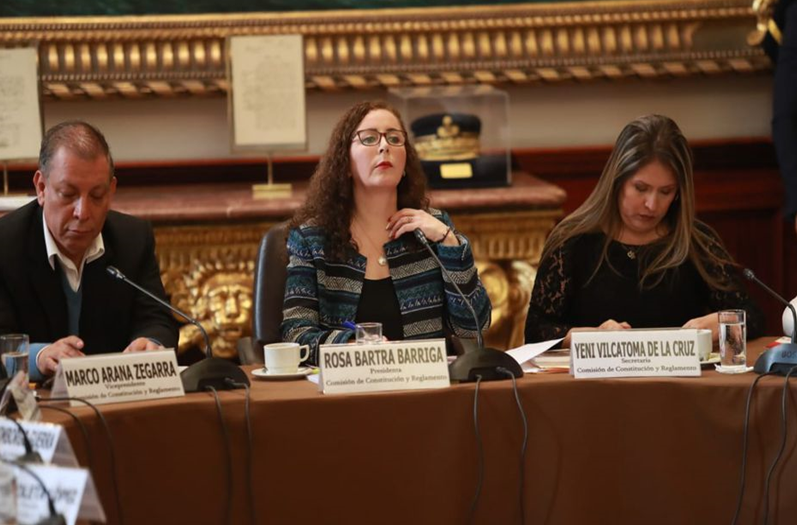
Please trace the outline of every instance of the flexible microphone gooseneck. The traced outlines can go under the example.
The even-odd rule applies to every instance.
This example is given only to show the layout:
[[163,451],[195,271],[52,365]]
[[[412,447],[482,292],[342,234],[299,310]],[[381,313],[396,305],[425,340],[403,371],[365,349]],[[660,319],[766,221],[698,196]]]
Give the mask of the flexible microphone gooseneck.
[[795,323],[795,330],[792,332],[791,343],[780,344],[762,353],[756,361],[754,367],[754,371],[760,374],[768,372],[774,372],[780,375],[786,375],[792,367],[797,366],[797,313],[792,305],[781,296],[757,278],[752,270],[745,268],[742,273],[747,279],[756,283],[779,301],[790,309]]
[[502,380],[510,378],[505,371],[498,371],[502,368],[509,372],[517,378],[522,377],[524,372],[516,360],[504,352],[484,346],[481,326],[477,315],[472,305],[429,244],[428,240],[419,227],[413,231],[417,239],[431,255],[442,271],[447,281],[451,283],[472,314],[477,332],[477,348],[466,352],[449,365],[449,371],[450,379],[459,382],[474,382],[479,376],[483,380]]
[[199,329],[203,336],[205,341],[205,349],[206,357],[213,358],[209,336],[203,326],[196,320],[155,295],[127,278],[122,272],[115,267],[110,265],[106,267],[107,273],[113,277],[126,283],[178,315]]
[[117,279],[126,283],[155,301],[162,306],[177,314],[199,329],[204,336],[206,348],[206,358],[190,366],[180,374],[185,392],[198,392],[207,390],[208,385],[219,390],[232,389],[236,388],[228,379],[238,383],[250,384],[246,375],[238,366],[227,360],[213,357],[209,336],[201,323],[174,307],[170,304],[127,278],[122,272],[113,266],[107,266],[106,270],[108,274]]

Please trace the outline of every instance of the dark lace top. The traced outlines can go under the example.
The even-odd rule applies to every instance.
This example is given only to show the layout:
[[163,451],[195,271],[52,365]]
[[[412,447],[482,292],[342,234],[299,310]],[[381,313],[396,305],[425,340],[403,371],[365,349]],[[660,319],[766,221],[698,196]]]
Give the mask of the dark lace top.
[[[656,243],[643,246],[628,246],[615,241],[611,241],[607,256],[614,270],[604,263],[593,277],[606,236],[601,233],[583,235],[569,240],[558,250],[548,255],[541,261],[532,294],[525,329],[526,343],[536,342],[564,337],[571,327],[597,326],[609,319],[628,322],[633,328],[679,327],[691,319],[719,310],[735,308],[747,310],[748,339],[763,335],[764,316],[749,297],[737,271],[729,265],[714,265],[707,268],[711,274],[732,283],[732,289],[728,291],[710,289],[692,263],[687,261],[679,267],[667,271],[661,282],[654,287],[641,290],[639,286],[640,262],[650,260],[662,246]],[[711,247],[712,252],[728,260],[729,256],[716,238]]]

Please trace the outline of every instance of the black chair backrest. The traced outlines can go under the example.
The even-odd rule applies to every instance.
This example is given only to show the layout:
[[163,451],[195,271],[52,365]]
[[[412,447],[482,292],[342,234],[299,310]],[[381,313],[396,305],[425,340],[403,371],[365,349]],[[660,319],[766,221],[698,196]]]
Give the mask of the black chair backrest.
[[262,361],[262,345],[282,341],[280,327],[283,317],[283,306],[288,260],[286,243],[290,223],[286,221],[278,224],[269,229],[262,239],[259,248],[256,263],[253,286],[252,337],[252,343]]

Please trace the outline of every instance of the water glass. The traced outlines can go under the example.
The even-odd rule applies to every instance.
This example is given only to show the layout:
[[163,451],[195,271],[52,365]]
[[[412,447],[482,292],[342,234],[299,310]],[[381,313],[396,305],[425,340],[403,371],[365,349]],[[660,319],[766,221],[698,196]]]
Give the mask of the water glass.
[[733,368],[746,367],[746,312],[743,310],[723,310],[718,313],[719,319],[719,343],[721,363],[722,367]]
[[377,322],[357,323],[355,332],[356,336],[356,344],[374,344],[383,342],[382,331],[382,324]]
[[9,378],[14,377],[19,371],[23,371],[27,379],[28,373],[29,339],[27,334],[7,334],[5,335],[0,335],[0,360]]

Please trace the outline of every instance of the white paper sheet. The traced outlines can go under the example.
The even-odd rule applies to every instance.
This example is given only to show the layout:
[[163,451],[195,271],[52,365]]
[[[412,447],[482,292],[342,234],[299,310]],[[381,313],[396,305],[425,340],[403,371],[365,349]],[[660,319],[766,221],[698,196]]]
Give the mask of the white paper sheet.
[[506,353],[515,359],[521,365],[548,350],[563,340],[565,338],[560,338],[558,339],[530,344],[526,344],[514,349],[508,350]]

